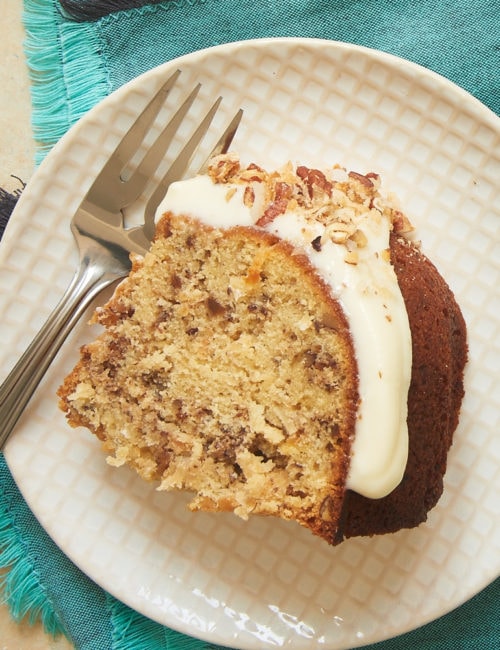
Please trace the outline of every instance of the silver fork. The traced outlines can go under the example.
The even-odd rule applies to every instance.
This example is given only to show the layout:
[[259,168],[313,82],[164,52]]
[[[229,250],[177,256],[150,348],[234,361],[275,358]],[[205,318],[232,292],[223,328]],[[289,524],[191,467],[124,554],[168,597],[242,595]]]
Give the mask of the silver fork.
[[[137,152],[179,76],[180,71],[176,71],[161,87],[138,116],[96,178],[72,219],[71,228],[79,250],[79,266],[70,285],[44,325],[8,376],[0,388],[0,450],[4,446],[20,416],[62,344],[89,304],[101,290],[128,274],[131,266],[129,252],[144,253],[149,247],[154,229],[155,211],[171,183],[182,178],[188,168],[218,109],[222,98],[217,99],[171,164],[168,170],[149,198],[145,209],[143,225],[125,229],[123,210],[139,198],[154,175],[200,90],[200,84],[194,88],[147,151],[135,170],[125,180],[123,173],[125,167]],[[204,170],[211,156],[226,152],[232,141],[242,117],[241,108],[235,115],[212,149],[200,171]]]

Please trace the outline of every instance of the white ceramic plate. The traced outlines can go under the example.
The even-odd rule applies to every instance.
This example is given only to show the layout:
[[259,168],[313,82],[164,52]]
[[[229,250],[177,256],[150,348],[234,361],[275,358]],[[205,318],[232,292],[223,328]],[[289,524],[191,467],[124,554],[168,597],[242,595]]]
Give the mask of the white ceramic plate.
[[351,540],[333,549],[298,526],[260,517],[245,523],[231,515],[190,514],[183,495],[157,493],[127,469],[109,469],[95,439],[84,430],[70,430],[56,405],[55,390],[76,359],[78,346],[94,334],[84,322],[76,328],[26,411],[6,449],[6,458],[27,502],[53,539],[82,570],[115,596],[147,616],[183,632],[215,643],[248,649],[276,646],[337,649],[357,646],[395,636],[442,615],[472,596],[499,574],[500,438],[498,434],[499,304],[500,120],[461,89],[424,69],[382,53],[340,43],[309,40],[283,39],[238,43],[192,54],[157,68],[126,85],[87,114],[51,152],[23,194],[1,246],[1,369],[5,375],[59,298],[75,268],[76,256],[68,225],[70,216],[128,122],[164,78],[177,68],[183,69],[180,85],[185,91],[199,80],[204,83],[201,104],[220,92],[224,97],[221,123],[240,105],[246,114],[234,145],[244,160],[274,166],[290,160],[316,166],[337,162],[361,172],[380,171],[387,187],[394,190],[419,231],[424,247],[456,293],[469,327],[471,361],[466,374],[467,394],[451,454],[443,497],[424,526],[381,538]]

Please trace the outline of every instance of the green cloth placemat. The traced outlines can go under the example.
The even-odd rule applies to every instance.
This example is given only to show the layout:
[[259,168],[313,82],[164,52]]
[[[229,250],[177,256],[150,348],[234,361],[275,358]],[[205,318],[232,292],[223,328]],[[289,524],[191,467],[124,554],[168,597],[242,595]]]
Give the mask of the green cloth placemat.
[[[250,38],[276,36],[307,36],[352,42],[396,54],[434,70],[467,90],[500,115],[500,5],[498,0],[384,0],[173,0],[110,14],[92,22],[77,22],[66,17],[56,0],[25,0],[26,51],[33,82],[33,126],[38,145],[39,161],[72,124],[101,99],[127,81],[150,68],[182,54],[221,43]],[[0,566],[10,569],[1,577],[4,596],[16,618],[41,619],[49,632],[66,634],[78,650],[208,650],[214,646],[174,632],[137,614],[95,585],[63,555],[39,525],[21,497],[4,460],[0,454]],[[488,650],[500,647],[500,583],[499,579],[475,597],[446,616],[409,634],[369,647],[387,650]]]

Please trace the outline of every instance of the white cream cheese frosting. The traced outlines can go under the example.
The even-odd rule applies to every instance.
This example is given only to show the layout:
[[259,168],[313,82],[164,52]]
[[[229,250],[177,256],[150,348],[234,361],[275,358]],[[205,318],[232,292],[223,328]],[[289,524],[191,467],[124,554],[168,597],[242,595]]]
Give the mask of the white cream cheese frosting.
[[[290,242],[306,254],[343,308],[350,326],[358,366],[360,398],[347,487],[369,498],[380,498],[391,492],[401,481],[407,461],[408,446],[407,415],[407,397],[411,374],[411,337],[407,313],[394,270],[389,260],[389,236],[396,220],[401,220],[403,215],[378,193],[378,175],[363,176],[337,168],[324,172],[298,167],[299,175],[289,166],[271,175],[257,167],[238,169],[233,158],[224,158],[210,173],[172,184],[158,209],[158,217],[167,211],[193,217],[215,228],[241,226],[260,227]],[[275,194],[268,194],[271,185]]]

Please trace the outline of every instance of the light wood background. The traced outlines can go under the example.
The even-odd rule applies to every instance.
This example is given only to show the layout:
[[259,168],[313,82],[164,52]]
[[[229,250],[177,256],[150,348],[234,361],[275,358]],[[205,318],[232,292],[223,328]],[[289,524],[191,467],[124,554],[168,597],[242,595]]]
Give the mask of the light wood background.
[[[21,0],[1,0],[0,15],[0,179],[0,186],[12,193],[22,185],[12,174],[27,182],[33,173],[33,156],[34,148],[30,123],[31,108],[28,73],[23,52],[24,33],[21,16],[23,4]],[[13,621],[6,606],[0,596],[0,650],[70,650],[71,646],[64,637],[53,638],[45,634],[41,624],[31,625],[26,621],[19,623]]]

